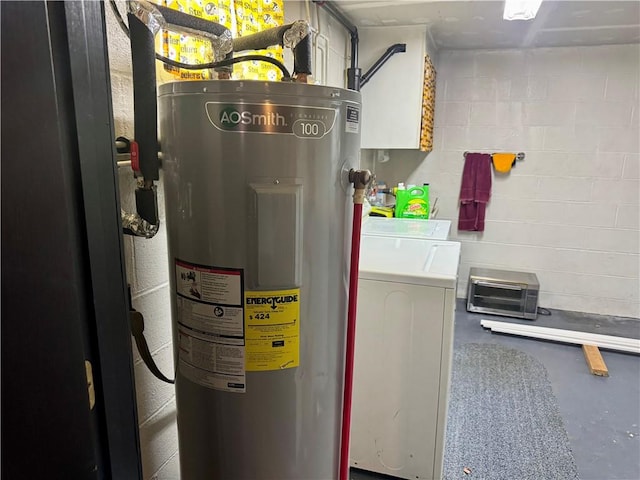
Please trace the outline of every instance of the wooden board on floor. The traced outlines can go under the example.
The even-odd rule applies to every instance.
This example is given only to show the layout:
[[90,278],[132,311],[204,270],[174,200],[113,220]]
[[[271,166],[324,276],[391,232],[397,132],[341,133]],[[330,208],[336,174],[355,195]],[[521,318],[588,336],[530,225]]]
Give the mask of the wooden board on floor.
[[582,345],[582,349],[588,366],[591,373],[598,376],[609,376],[608,370],[606,365],[602,357],[598,347],[594,345]]

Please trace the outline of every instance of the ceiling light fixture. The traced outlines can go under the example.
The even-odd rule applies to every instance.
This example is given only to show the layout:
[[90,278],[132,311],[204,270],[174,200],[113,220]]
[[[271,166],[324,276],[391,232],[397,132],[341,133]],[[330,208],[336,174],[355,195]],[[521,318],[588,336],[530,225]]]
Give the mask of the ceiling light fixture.
[[505,0],[505,3],[503,17],[506,20],[529,20],[535,17],[541,5],[542,0]]

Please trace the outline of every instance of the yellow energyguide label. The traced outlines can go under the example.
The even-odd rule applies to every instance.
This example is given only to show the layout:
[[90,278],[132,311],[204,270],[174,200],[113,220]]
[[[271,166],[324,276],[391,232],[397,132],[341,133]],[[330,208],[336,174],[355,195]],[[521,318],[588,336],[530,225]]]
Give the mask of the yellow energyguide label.
[[300,327],[299,323],[300,305],[300,289],[293,289],[270,291],[245,291],[245,363],[246,371],[266,371],[286,369],[299,366],[299,345]]

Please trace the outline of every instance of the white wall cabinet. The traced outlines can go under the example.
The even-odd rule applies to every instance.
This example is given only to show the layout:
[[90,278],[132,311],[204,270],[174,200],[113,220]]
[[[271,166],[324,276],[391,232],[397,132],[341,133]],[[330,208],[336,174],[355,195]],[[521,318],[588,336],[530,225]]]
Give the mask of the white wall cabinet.
[[420,144],[420,139],[424,69],[424,59],[427,52],[427,40],[426,27],[422,26],[394,27],[372,27],[359,29],[360,46],[359,55],[359,65],[364,73],[393,43],[406,43],[406,52],[393,55],[388,61],[361,90],[362,96],[362,148],[375,149],[418,149]]

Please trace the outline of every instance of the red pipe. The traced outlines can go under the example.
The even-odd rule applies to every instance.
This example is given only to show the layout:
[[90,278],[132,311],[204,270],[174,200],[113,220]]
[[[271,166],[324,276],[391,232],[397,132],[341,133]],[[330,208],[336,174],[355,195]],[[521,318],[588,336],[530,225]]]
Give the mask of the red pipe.
[[345,360],[345,366],[341,444],[339,480],[348,480],[349,474],[349,453],[353,380],[354,362],[354,353],[356,326],[357,299],[360,245],[362,214],[362,203],[354,202],[352,231],[348,306],[347,329]]

